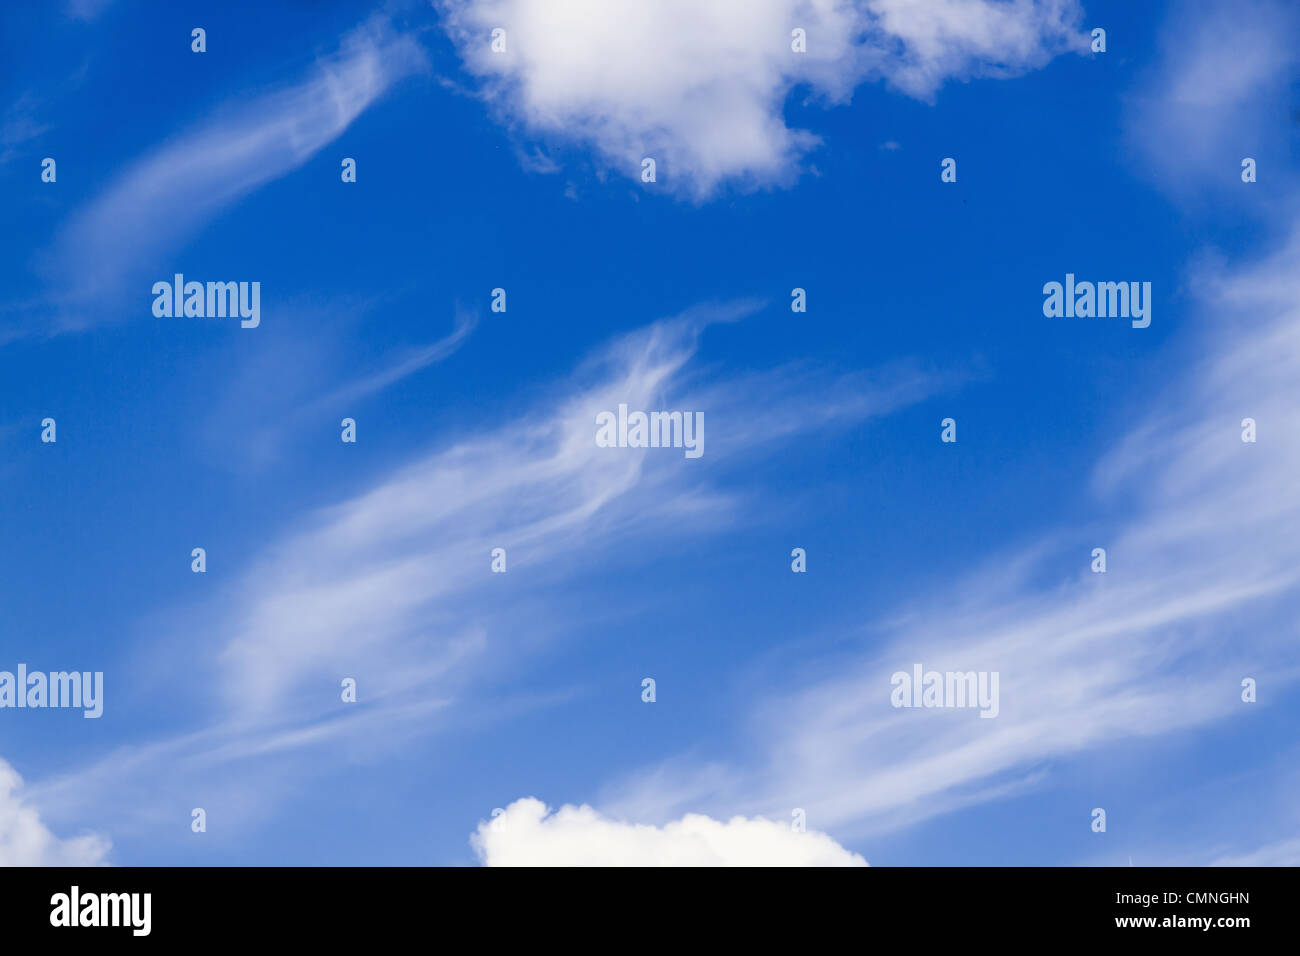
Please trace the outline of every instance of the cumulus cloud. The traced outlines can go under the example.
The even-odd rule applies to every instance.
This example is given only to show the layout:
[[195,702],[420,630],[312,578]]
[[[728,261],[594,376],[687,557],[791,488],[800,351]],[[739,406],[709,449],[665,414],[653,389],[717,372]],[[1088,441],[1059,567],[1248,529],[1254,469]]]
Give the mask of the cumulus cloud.
[[[1041,66],[1062,51],[1087,49],[1078,26],[1082,15],[1075,0],[727,0],[665,0],[644,5],[595,0],[433,0],[468,69],[486,83],[484,93],[504,118],[529,132],[592,145],[608,165],[628,175],[639,175],[642,157],[656,157],[665,185],[699,198],[727,179],[753,186],[787,181],[797,173],[798,160],[819,142],[811,132],[787,127],[782,113],[788,94],[803,84],[831,103],[845,101],[859,83],[876,78],[913,97],[930,98],[947,79],[1010,75]],[[505,52],[491,51],[491,32],[498,27],[507,31]],[[806,31],[806,53],[793,52],[791,33],[797,28]]]
[[533,797],[516,800],[492,821],[482,821],[470,840],[481,861],[487,866],[866,866],[867,862],[821,832],[795,832],[789,823],[737,816],[725,822],[698,814],[689,814],[660,828],[607,819],[591,807],[567,805],[555,812]]
[[107,841],[95,834],[65,839],[58,838],[43,824],[37,811],[21,799],[22,779],[6,761],[0,759],[0,866],[84,866],[105,864],[109,846]]

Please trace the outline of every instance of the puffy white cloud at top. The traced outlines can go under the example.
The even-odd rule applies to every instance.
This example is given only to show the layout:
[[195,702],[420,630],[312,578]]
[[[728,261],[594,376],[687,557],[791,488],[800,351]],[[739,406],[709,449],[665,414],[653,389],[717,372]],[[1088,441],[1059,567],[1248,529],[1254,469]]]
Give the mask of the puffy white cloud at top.
[[866,866],[864,858],[845,849],[824,833],[794,831],[790,823],[738,816],[724,822],[700,814],[688,814],[661,827],[622,822],[605,817],[589,806],[567,805],[552,813],[540,800],[531,797],[515,801],[493,820],[482,822],[470,840],[483,863],[490,866]]
[[[797,172],[798,160],[819,141],[812,133],[787,127],[782,114],[786,96],[803,83],[829,101],[844,101],[858,83],[879,78],[908,95],[929,99],[947,79],[1011,75],[1041,66],[1064,50],[1087,50],[1078,0],[708,0],[663,0],[642,4],[586,0],[433,0],[469,71],[485,81],[484,93],[504,119],[534,133],[589,144],[613,169],[639,176],[642,156],[656,156],[663,185],[702,198],[725,179],[752,186],[789,180]],[[793,52],[791,34],[796,27],[806,31],[806,53]],[[505,29],[505,52],[492,51],[492,31]]]

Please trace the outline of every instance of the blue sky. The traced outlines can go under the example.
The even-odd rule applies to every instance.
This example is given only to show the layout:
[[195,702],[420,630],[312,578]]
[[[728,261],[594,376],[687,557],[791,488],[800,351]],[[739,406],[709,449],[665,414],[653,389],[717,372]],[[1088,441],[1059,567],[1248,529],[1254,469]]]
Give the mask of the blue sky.
[[[812,2],[667,4],[620,18],[599,5],[451,0],[430,5],[224,4],[182,10],[121,2],[6,8],[0,158],[6,217],[0,332],[0,595],[5,611],[2,669],[103,671],[105,711],[0,709],[0,862],[439,864],[661,859],[734,863],[737,844],[766,861],[901,865],[1300,862],[1297,762],[1300,421],[1296,419],[1296,14],[1284,4]],[[890,674],[913,667],[1001,673],[1000,715],[891,708]],[[706,453],[595,446],[593,412],[618,407],[703,411]],[[178,272],[198,281],[260,281],[262,322],[153,315],[151,285]],[[1152,283],[1152,321],[1044,317],[1042,287],[1065,277]],[[641,156],[657,158],[657,181],[640,181]],[[491,548],[507,549],[507,573],[490,572]],[[1257,159],[1258,182],[1241,182],[1241,158]],[[1088,569],[1093,547],[1109,554],[1104,576]],[[942,158],[957,159],[957,182],[940,182]],[[1241,442],[1242,418],[1258,421],[1258,442]],[[356,419],[357,442],[339,441],[342,418]],[[341,182],[342,158],[356,158],[357,182]],[[207,572],[191,572],[192,548],[206,548]],[[340,700],[342,678],[357,680],[358,701]],[[790,835],[795,807],[811,832]],[[809,52],[788,48],[803,25]]]

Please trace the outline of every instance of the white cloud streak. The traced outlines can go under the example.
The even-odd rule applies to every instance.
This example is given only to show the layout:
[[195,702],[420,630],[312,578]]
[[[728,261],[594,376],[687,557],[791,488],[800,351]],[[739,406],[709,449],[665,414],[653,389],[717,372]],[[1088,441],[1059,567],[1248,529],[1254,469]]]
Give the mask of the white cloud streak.
[[1260,212],[1276,215],[1277,189],[1242,186],[1240,162],[1247,156],[1257,159],[1260,185],[1276,182],[1291,153],[1289,138],[1295,134],[1289,86],[1300,76],[1300,54],[1293,39],[1300,33],[1300,11],[1293,4],[1271,0],[1249,0],[1228,4],[1197,1],[1172,7],[1171,21],[1160,40],[1162,53],[1146,84],[1127,100],[1124,134],[1159,187],[1183,203],[1203,209],[1212,202],[1227,201],[1236,214],[1254,204]]
[[65,330],[92,325],[104,294],[155,265],[158,256],[172,251],[218,213],[266,183],[295,170],[333,140],[396,81],[425,67],[425,54],[412,38],[395,34],[378,19],[345,36],[337,53],[322,59],[307,79],[232,108],[138,161],[86,209],[66,225],[42,263],[56,308],[56,327]]
[[359,400],[447,358],[456,352],[474,330],[477,324],[477,317],[472,313],[458,310],[452,333],[430,344],[410,350],[380,371],[351,382],[332,391],[311,403],[302,411],[306,413],[321,407]]
[[[1256,677],[1271,698],[1300,678],[1294,652],[1300,597],[1300,428],[1291,399],[1300,368],[1300,229],[1291,220],[1282,246],[1267,259],[1229,269],[1202,257],[1193,284],[1201,312],[1218,320],[1197,343],[1201,353],[1100,462],[1092,479],[1096,514],[1086,540],[1069,528],[1052,530],[1020,554],[1000,555],[962,581],[942,585],[948,600],[907,607],[875,625],[860,651],[813,667],[784,695],[769,694],[749,724],[763,756],[748,766],[673,759],[606,788],[602,808],[637,820],[663,819],[684,809],[771,814],[789,806],[807,807],[809,820],[842,836],[886,831],[1035,785],[1047,774],[1046,762],[1136,737],[1152,737],[1238,717],[1249,706],[1240,700],[1242,677]],[[1175,157],[1189,184],[1240,180],[1200,148],[1220,130],[1254,128],[1280,104],[1276,95],[1296,61],[1262,33],[1278,35],[1295,12],[1260,2],[1252,19],[1233,7],[1199,7],[1200,17],[1175,10],[1164,42],[1171,54],[1135,101],[1144,108],[1130,117],[1135,140]],[[920,661],[927,670],[1000,672],[1001,716],[985,721],[971,711],[894,709],[889,703],[890,675]],[[1090,548],[1107,547],[1110,567],[1104,576],[1087,571]],[[1241,441],[1241,421],[1249,416],[1259,424],[1257,443]],[[1260,40],[1265,69],[1247,52]],[[1191,138],[1168,135],[1183,126]]]
[[1229,867],[1252,866],[1281,867],[1300,867],[1300,836],[1263,846],[1247,853],[1228,855],[1217,858],[1208,865]]
[[[1291,398],[1300,370],[1300,241],[1299,235],[1269,260],[1206,284],[1204,308],[1228,318],[1228,331],[1209,342],[1208,359],[1168,393],[1139,426],[1098,465],[1095,486],[1102,503],[1132,515],[1085,542],[1063,530],[1051,537],[1070,537],[1073,550],[1064,553],[1049,539],[1032,552],[999,558],[964,581],[944,586],[945,603],[930,600],[877,626],[861,653],[826,665],[834,676],[814,679],[785,695],[768,694],[751,727],[766,756],[746,769],[673,760],[635,782],[612,786],[600,806],[632,819],[659,819],[688,807],[716,812],[773,813],[795,805],[807,808],[810,820],[839,834],[885,830],[995,796],[1033,780],[1042,762],[1134,737],[1155,736],[1243,714],[1240,681],[1249,676],[1269,685],[1271,696],[1300,677],[1294,653],[1300,598],[1300,429]],[[994,720],[979,719],[973,711],[894,709],[890,703],[890,675],[919,662],[932,671],[999,671],[1002,713]],[[1109,571],[1103,576],[1088,571],[1089,551],[1096,544],[1108,548]],[[1241,419],[1258,421],[1259,442],[1241,441]],[[1064,567],[1078,570],[1044,589],[1042,577]]]
[[[396,692],[420,683],[414,662],[436,662],[483,645],[467,633],[495,603],[489,556],[494,547],[506,548],[509,568],[541,586],[573,558],[653,530],[668,518],[691,518],[683,527],[701,531],[729,520],[731,498],[709,486],[717,471],[706,472],[666,450],[599,448],[595,442],[595,414],[626,402],[631,408],[703,408],[709,421],[707,458],[711,468],[737,458],[769,453],[798,433],[830,425],[856,422],[918,399],[939,384],[917,372],[895,371],[873,383],[851,380],[826,385],[784,370],[723,382],[690,396],[692,385],[687,367],[707,323],[737,319],[754,307],[744,304],[697,309],[619,340],[590,359],[572,381],[529,414],[434,452],[402,468],[370,490],[330,509],[270,550],[243,583],[229,631],[235,635],[222,654],[234,700],[255,711],[283,698],[289,688],[325,674],[365,674],[372,693]],[[770,407],[775,394],[788,398],[754,430],[753,407]],[[525,599],[514,586],[512,602]]]
[[[406,733],[431,733],[469,707],[502,666],[542,651],[563,634],[568,602],[580,607],[583,597],[572,586],[571,568],[598,566],[612,556],[629,561],[649,544],[709,533],[733,520],[748,464],[820,429],[852,426],[951,386],[951,379],[898,366],[876,375],[837,379],[784,368],[700,384],[690,368],[706,326],[740,319],[758,308],[753,302],[700,307],[613,341],[514,419],[479,427],[392,471],[368,489],[297,522],[274,540],[210,610],[186,613],[193,639],[183,649],[165,643],[152,650],[161,683],[172,680],[169,652],[206,675],[201,684],[221,687],[211,725],[181,739],[129,747],[98,766],[41,787],[42,804],[71,815],[88,792],[127,815],[158,799],[152,783],[165,765],[172,780],[177,759],[198,780],[222,764],[276,751],[277,788],[312,767],[285,768],[289,753],[328,740],[394,741]],[[705,456],[691,461],[675,449],[601,448],[595,444],[595,414],[623,403],[635,408],[693,408],[705,411],[708,423]],[[362,705],[340,714],[338,683],[343,675],[357,679]],[[495,546],[507,549],[508,578],[490,572],[490,553]],[[210,658],[192,659],[195,646],[217,648]],[[509,708],[512,702],[493,699],[494,712]],[[508,581],[510,601],[500,599]]]

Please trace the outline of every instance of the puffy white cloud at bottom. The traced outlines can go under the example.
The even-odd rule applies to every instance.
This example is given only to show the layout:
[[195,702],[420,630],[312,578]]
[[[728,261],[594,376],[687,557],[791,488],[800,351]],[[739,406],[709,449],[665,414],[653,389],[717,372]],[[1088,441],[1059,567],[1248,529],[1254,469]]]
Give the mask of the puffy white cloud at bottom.
[[106,864],[109,843],[95,834],[63,840],[49,831],[33,808],[23,803],[18,794],[22,781],[17,772],[5,761],[0,760],[0,866],[77,866]]
[[487,866],[867,866],[862,857],[845,849],[824,833],[794,831],[790,823],[737,816],[725,822],[694,813],[660,827],[622,822],[605,817],[589,806],[566,806],[551,812],[541,800],[531,797],[514,801],[491,821],[482,821],[470,840],[481,861]]

